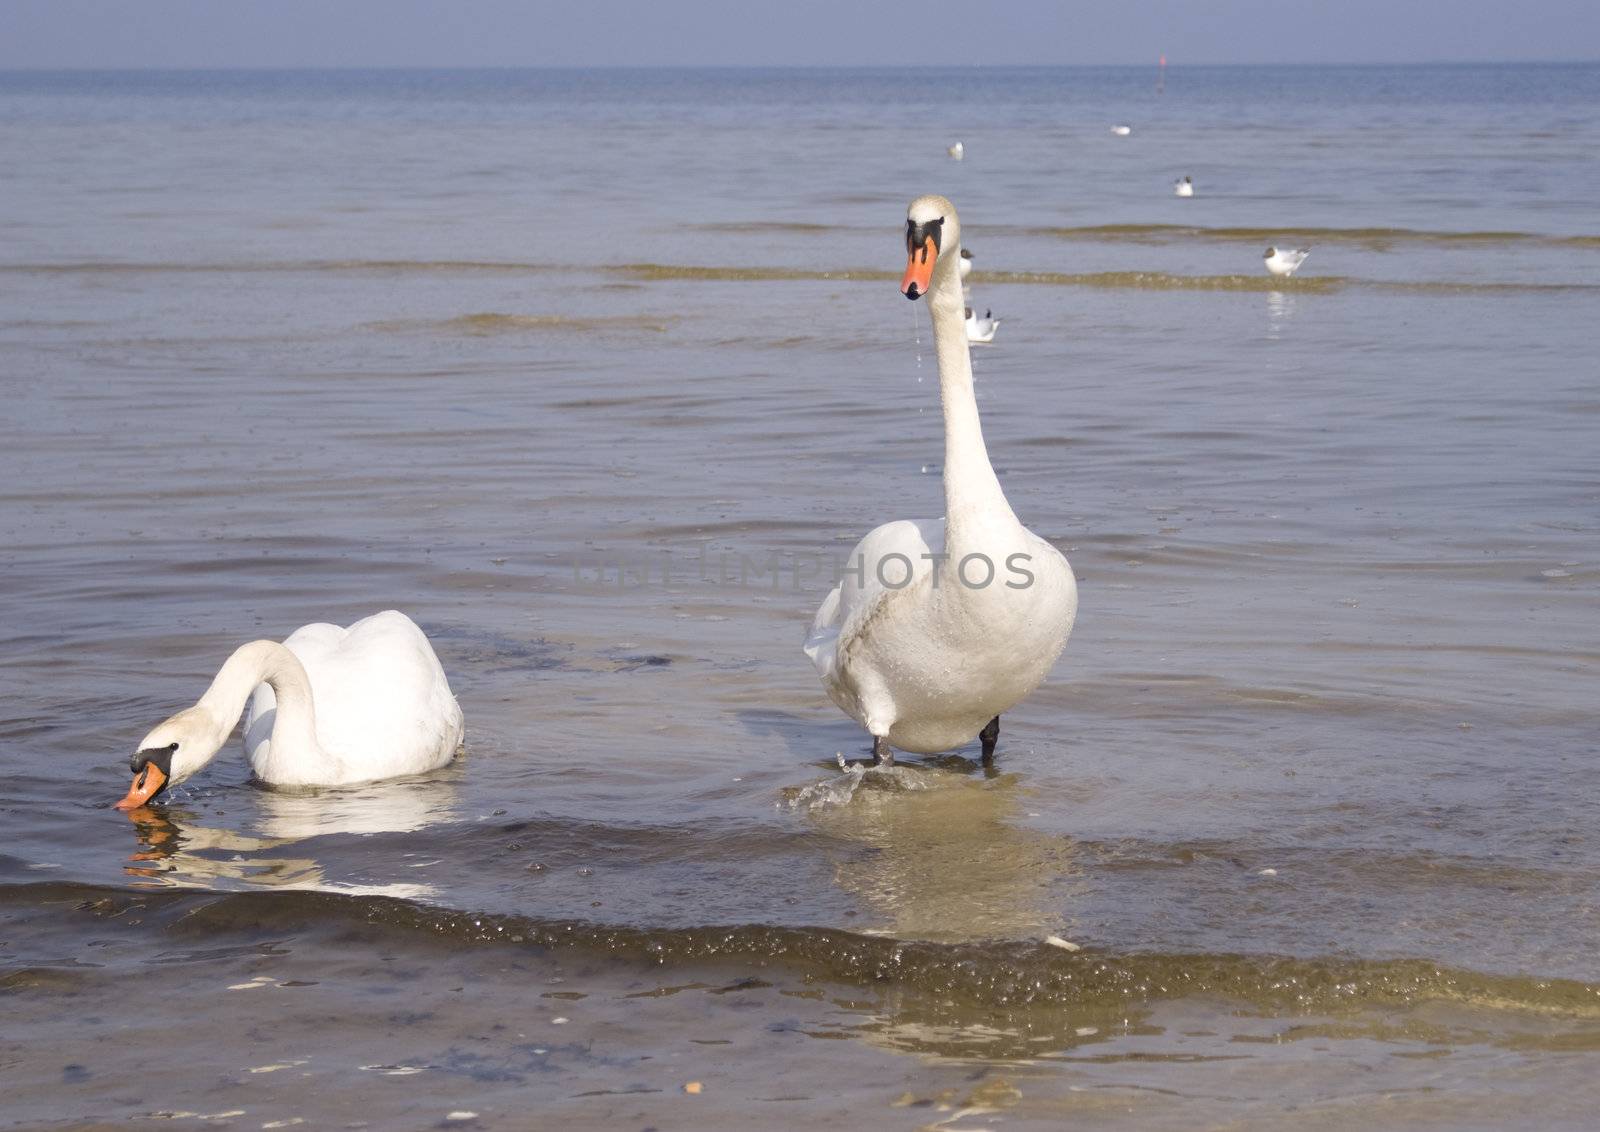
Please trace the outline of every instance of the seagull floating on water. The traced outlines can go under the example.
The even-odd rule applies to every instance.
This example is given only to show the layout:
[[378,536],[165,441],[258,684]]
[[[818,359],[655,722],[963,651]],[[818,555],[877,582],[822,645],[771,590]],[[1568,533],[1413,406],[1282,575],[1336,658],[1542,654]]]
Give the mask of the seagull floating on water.
[[1289,277],[1300,266],[1310,253],[1308,249],[1278,249],[1268,246],[1263,256],[1265,267],[1271,275],[1279,277]]
[[1174,183],[1174,192],[1177,197],[1183,197],[1185,198],[1194,196],[1194,187],[1190,176],[1186,175]]
[[959,141],[947,148],[947,152],[951,158],[957,161],[963,160],[964,156],[964,144]]
[[979,343],[986,344],[992,342],[1001,320],[992,317],[992,310],[987,310],[982,318],[976,317],[974,310],[968,306],[965,311],[965,324],[968,343]]
[[1124,124],[1113,125],[1110,129],[1113,134],[1117,136],[1129,136],[1132,132],[1132,126]]

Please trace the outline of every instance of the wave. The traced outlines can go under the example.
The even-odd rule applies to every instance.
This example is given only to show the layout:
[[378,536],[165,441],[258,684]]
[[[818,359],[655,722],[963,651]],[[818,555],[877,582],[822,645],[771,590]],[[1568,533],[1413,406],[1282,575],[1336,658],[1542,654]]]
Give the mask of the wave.
[[440,332],[479,336],[545,331],[578,332],[601,330],[635,330],[663,332],[669,329],[668,320],[641,316],[581,317],[557,315],[533,315],[492,312],[481,312],[444,319],[416,319],[386,320],[365,324],[366,329],[385,332]]
[[851,230],[851,226],[789,221],[746,221],[742,222],[715,222],[687,225],[692,229],[698,231],[740,234],[783,232],[806,234],[822,232]]
[[381,938],[386,945],[525,948],[636,962],[667,969],[725,965],[766,968],[804,978],[861,986],[889,984],[936,998],[995,1008],[1068,1007],[1124,1009],[1203,995],[1269,1011],[1327,1014],[1443,1003],[1484,1011],[1512,1011],[1583,1023],[1591,1046],[1600,1049],[1600,983],[1462,971],[1424,959],[1297,958],[1229,953],[1108,953],[1038,940],[941,943],[900,940],[833,929],[740,924],[661,929],[433,908],[390,896],[291,890],[223,893],[170,890],[136,891],[61,881],[0,886],[0,905],[12,920],[34,912],[58,927],[67,913],[110,921],[134,912],[146,929],[181,938],[219,938],[238,933],[282,935],[321,932],[337,938]]
[[901,273],[878,269],[851,269],[823,270],[769,267],[659,264],[655,263],[636,263],[601,267],[596,270],[623,274],[642,280],[765,281],[826,280],[867,280],[878,281],[898,279]]
[[[614,276],[636,283],[675,281],[791,282],[796,281],[891,281],[899,278],[899,272],[866,268],[810,269],[758,266],[639,263],[590,266],[477,261],[283,261],[260,263],[114,263],[0,264],[0,274],[146,273],[325,272],[378,272],[392,274],[419,272],[558,273],[569,276]],[[1258,274],[1198,275],[1137,271],[1071,273],[1044,271],[978,271],[971,276],[975,283],[1058,286],[1163,291],[1289,292],[1324,295],[1351,288],[1400,293],[1451,295],[1600,291],[1600,284],[1568,282],[1521,282],[1426,280],[1379,280],[1317,275],[1284,279]],[[468,333],[619,325],[620,319],[566,319],[485,312],[443,320],[398,320],[368,324],[376,329],[397,330],[441,327]],[[636,320],[634,328],[661,329],[658,318]]]
[[415,273],[531,273],[580,270],[568,266],[524,262],[459,260],[288,260],[185,262],[163,261],[75,261],[55,263],[22,263],[0,264],[0,274],[72,275],[81,274],[198,274],[343,272],[396,274]]
[[[1115,271],[1076,273],[1040,271],[975,271],[971,277],[973,283],[1061,286],[1119,290],[1273,292],[1324,294],[1355,288],[1400,293],[1435,294],[1487,294],[1529,292],[1584,292],[1600,290],[1600,284],[1580,283],[1462,282],[1441,280],[1395,281],[1362,279],[1340,276],[1311,276],[1283,279],[1262,274],[1194,275],[1139,271]],[[848,280],[886,281],[900,278],[898,272],[868,269],[812,270],[764,267],[646,264],[620,265],[597,270],[624,273],[640,280],[745,281]]]
[[1071,240],[1163,244],[1187,241],[1241,242],[1272,244],[1290,237],[1296,240],[1357,244],[1380,251],[1397,244],[1470,245],[1515,244],[1600,249],[1600,235],[1553,235],[1516,231],[1452,231],[1386,227],[1210,227],[1168,224],[1111,224],[1101,225],[1018,229],[1022,233]]
[[[1436,230],[1379,226],[1336,227],[1287,225],[1276,227],[1238,226],[1213,227],[1165,223],[1117,223],[1075,226],[984,225],[985,233],[1049,237],[1067,240],[1161,244],[1199,241],[1260,243],[1269,244],[1290,238],[1352,244],[1380,251],[1398,244],[1475,245],[1505,244],[1578,248],[1600,248],[1600,235],[1540,233],[1514,230]],[[797,233],[868,231],[863,225],[801,223],[781,221],[744,221],[689,225],[693,230],[728,234]]]

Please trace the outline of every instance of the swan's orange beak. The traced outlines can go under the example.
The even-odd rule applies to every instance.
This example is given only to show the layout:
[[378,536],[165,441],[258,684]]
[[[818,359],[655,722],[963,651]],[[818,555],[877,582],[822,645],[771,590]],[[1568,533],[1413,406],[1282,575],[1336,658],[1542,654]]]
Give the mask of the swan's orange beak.
[[134,778],[128,794],[120,801],[115,804],[115,808],[126,811],[142,806],[162,790],[167,781],[167,775],[152,762],[147,762]]
[[923,237],[920,246],[908,240],[908,265],[900,285],[901,292],[910,300],[916,300],[919,296],[928,292],[938,252],[938,248],[932,233]]

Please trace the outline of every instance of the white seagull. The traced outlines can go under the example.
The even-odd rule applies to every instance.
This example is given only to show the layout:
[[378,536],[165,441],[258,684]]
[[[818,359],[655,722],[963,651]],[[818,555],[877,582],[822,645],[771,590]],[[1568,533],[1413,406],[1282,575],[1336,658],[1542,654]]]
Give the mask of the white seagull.
[[987,310],[983,318],[978,318],[971,307],[965,309],[965,326],[968,343],[988,344],[992,342],[1001,320],[992,316],[992,310]]
[[1300,266],[1310,253],[1309,249],[1295,250],[1268,247],[1263,256],[1265,267],[1271,275],[1278,277],[1289,277]]
[[1186,198],[1193,197],[1194,193],[1194,187],[1190,176],[1186,175],[1174,183],[1174,192],[1177,197]]
[[957,161],[963,160],[964,156],[964,144],[958,141],[947,148],[947,152],[951,158]]

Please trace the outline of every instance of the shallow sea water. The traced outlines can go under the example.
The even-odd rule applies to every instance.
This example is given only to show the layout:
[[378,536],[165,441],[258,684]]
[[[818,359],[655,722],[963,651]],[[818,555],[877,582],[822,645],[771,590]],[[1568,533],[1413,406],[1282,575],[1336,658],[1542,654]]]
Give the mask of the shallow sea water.
[[[1600,848],[1594,833],[1600,658],[1600,405],[1591,331],[1600,298],[1600,67],[1171,69],[1163,96],[1140,70],[954,71],[913,92],[899,71],[0,75],[0,752],[1,1127],[527,1126],[733,1128],[828,1123],[906,1128],[1402,1126],[1588,1126],[1600,1040]],[[1068,553],[1081,580],[1080,620],[1050,682],[1005,718],[994,772],[970,748],[861,774],[866,737],[828,703],[798,645],[837,558],[877,522],[940,512],[941,414],[926,311],[894,294],[905,202],[925,190],[952,197],[975,255],[974,298],[1004,325],[973,357],[988,446],[1017,514]],[[391,607],[406,609],[433,638],[469,723],[465,757],[429,778],[300,796],[259,789],[236,750],[147,812],[116,813],[132,743],[198,694],[236,643]],[[1272,242],[1314,249],[1293,281],[1269,281],[1259,257]]]

